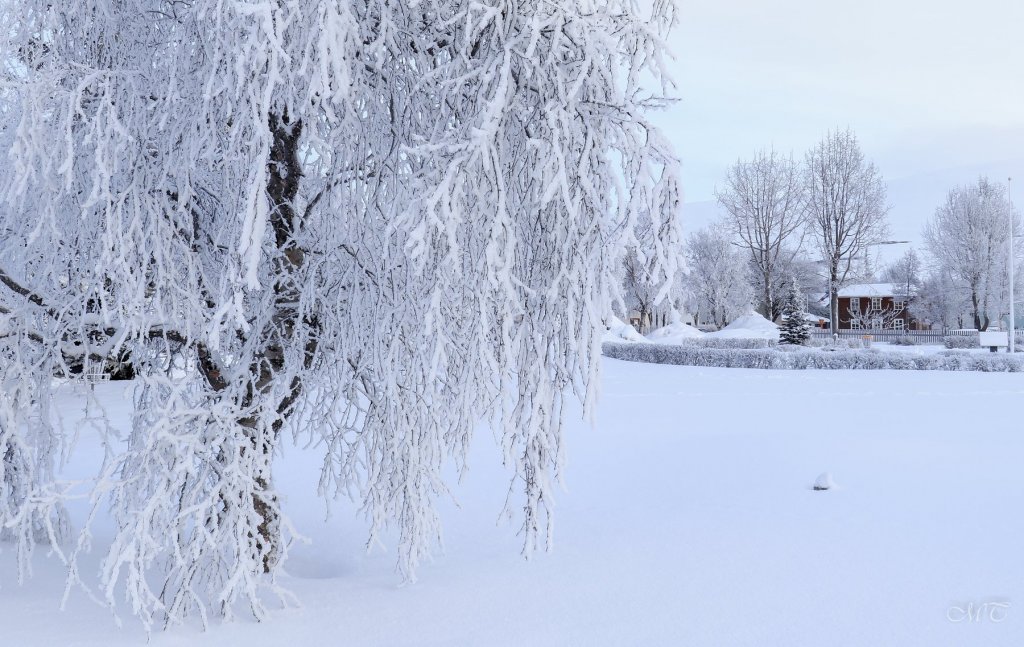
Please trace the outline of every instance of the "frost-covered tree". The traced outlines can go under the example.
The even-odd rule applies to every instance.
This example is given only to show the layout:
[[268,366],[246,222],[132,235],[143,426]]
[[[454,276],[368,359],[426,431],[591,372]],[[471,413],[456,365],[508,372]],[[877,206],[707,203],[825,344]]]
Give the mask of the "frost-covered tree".
[[964,328],[966,323],[964,319],[969,310],[968,303],[963,294],[954,286],[954,282],[949,275],[937,269],[932,269],[921,281],[914,298],[909,302],[910,314],[919,321],[942,328]]
[[748,279],[749,266],[746,254],[733,243],[727,227],[720,224],[713,224],[688,235],[686,247],[686,258],[688,269],[688,287],[696,306],[694,310],[699,321],[709,322],[718,327],[723,327],[735,318],[749,311],[752,299]]
[[789,275],[787,269],[799,252],[802,245],[805,219],[804,186],[799,167],[792,159],[772,150],[758,152],[751,161],[738,161],[727,171],[723,186],[716,191],[717,200],[728,214],[726,223],[748,253],[751,265],[751,275],[761,314],[771,321],[777,319],[782,312],[784,301],[778,294],[785,290]]
[[857,259],[864,255],[868,246],[879,241],[886,232],[886,188],[881,176],[874,164],[867,161],[853,132],[849,129],[829,133],[822,141],[807,153],[805,164],[805,184],[810,232],[822,256],[827,280],[832,332],[836,333],[839,320],[838,303],[838,291],[852,275]]
[[[939,273],[950,278],[954,288],[960,291],[977,330],[985,330],[992,320],[998,319],[1008,301],[1008,251],[1010,206],[1006,196],[1006,187],[982,177],[974,184],[953,188],[923,231],[928,251]],[[1015,215],[1014,229],[1019,231],[1019,217]],[[1015,258],[1020,259],[1020,247],[1018,243]]]
[[[110,604],[122,593],[147,625],[178,622],[189,612],[231,614],[240,603],[263,615],[263,587],[273,585],[291,538],[274,485],[273,458],[287,438],[307,437],[326,450],[320,490],[355,497],[372,523],[371,543],[389,526],[399,534],[398,568],[408,579],[440,533],[434,500],[446,492],[440,469],[449,456],[459,463],[481,419],[497,425],[518,496],[509,496],[509,513],[519,509],[526,554],[549,534],[554,488],[563,466],[562,424],[565,398],[572,391],[591,409],[598,366],[600,317],[610,309],[617,265],[642,216],[665,234],[648,250],[654,282],[674,274],[675,212],[679,202],[675,158],[646,115],[663,103],[662,35],[673,19],[671,3],[658,2],[647,17],[630,1],[388,3],[291,0],[236,2],[149,0],[29,0],[0,4],[4,151],[0,220],[0,523],[19,540],[23,565],[41,536],[61,551],[78,581],[76,562],[59,541],[64,485],[55,478],[54,461],[74,444],[51,414],[55,382],[76,363],[129,356],[138,374],[132,429],[111,430],[92,496],[97,510],[110,505],[117,530],[100,572],[101,593]],[[89,547],[87,527],[72,550]]]
[[621,268],[621,285],[620,308],[625,319],[632,309],[639,314],[641,328],[653,325],[656,313],[663,315],[672,308],[671,298],[679,293],[679,283],[676,276],[670,281],[666,281],[664,276],[663,257],[668,254],[677,259],[683,255],[681,240],[677,235],[677,224],[667,219],[661,221],[661,230],[655,231],[649,218],[641,217],[636,227],[635,243],[629,246],[624,252]]
[[916,294],[922,279],[923,264],[914,249],[909,249],[898,259],[886,268],[883,273],[883,280],[892,283],[896,294],[912,299]]
[[806,345],[810,338],[810,327],[803,304],[803,296],[797,281],[794,276],[788,283],[785,303],[782,315],[783,319],[780,329],[780,343],[791,345]]

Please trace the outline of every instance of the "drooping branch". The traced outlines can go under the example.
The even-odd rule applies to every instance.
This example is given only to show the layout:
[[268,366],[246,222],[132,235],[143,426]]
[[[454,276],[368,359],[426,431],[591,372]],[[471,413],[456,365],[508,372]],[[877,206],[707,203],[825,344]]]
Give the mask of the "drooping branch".
[[37,293],[23,286],[12,278],[9,273],[0,267],[0,282],[10,290],[26,299],[31,303],[42,308],[46,309],[52,313],[45,299]]

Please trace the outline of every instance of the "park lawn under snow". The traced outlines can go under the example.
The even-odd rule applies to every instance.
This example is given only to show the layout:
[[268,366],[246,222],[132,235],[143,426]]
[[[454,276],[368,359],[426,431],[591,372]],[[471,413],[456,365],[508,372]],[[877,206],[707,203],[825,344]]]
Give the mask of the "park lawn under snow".
[[[337,504],[328,521],[312,493],[317,479],[316,455],[292,449],[279,461],[278,476],[290,516],[313,543],[294,549],[286,581],[303,606],[274,612],[268,622],[215,623],[205,635],[192,625],[153,635],[152,645],[276,646],[281,645],[829,645],[1024,645],[1024,515],[1024,429],[1020,428],[1024,379],[1013,374],[894,371],[775,371],[650,365],[604,360],[603,395],[595,428],[573,421],[568,431],[568,486],[557,504],[555,551],[524,562],[513,528],[495,523],[508,484],[489,433],[479,434],[467,476],[454,489],[461,508],[445,503],[446,552],[421,568],[419,583],[400,588],[391,553],[364,553],[365,525],[354,518],[351,504]],[[118,630],[108,613],[74,590],[63,613],[57,611],[62,575],[56,564],[39,555],[34,579],[18,588],[9,550],[0,556],[0,645],[141,645],[146,636],[129,616]],[[113,416],[128,415],[123,384],[97,385]],[[810,486],[821,472],[830,471],[839,489],[815,493]],[[94,437],[84,430],[79,453],[95,457]],[[966,619],[961,609],[987,604],[986,611]],[[110,537],[102,522],[95,533],[98,546]],[[87,577],[97,569],[95,557],[82,568]],[[82,473],[80,461],[68,471]]]

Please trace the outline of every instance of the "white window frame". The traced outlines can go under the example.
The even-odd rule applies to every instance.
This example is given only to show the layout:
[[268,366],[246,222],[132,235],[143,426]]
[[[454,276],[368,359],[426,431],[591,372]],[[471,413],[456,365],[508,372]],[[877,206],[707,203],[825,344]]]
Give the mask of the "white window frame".
[[880,311],[882,308],[882,297],[871,297],[870,306],[871,311]]
[[903,318],[899,317],[893,319],[892,323],[892,327],[894,330],[903,331],[905,330],[905,322]]
[[904,310],[906,306],[906,298],[894,298],[893,303],[893,307],[895,312],[900,312]]
[[853,297],[849,299],[849,309],[851,313],[860,313],[860,297]]
[[861,330],[862,326],[860,321],[856,319],[855,319],[851,321],[851,329],[854,330]]

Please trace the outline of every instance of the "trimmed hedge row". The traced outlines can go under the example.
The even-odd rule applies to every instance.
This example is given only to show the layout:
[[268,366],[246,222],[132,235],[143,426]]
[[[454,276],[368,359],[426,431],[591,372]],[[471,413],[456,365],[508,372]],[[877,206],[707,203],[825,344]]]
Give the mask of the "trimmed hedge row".
[[765,349],[774,347],[778,345],[777,340],[765,338],[728,338],[708,337],[682,338],[679,345],[689,348],[737,349]]
[[814,348],[841,349],[860,349],[865,348],[864,339],[857,337],[842,337],[836,340],[825,338],[812,338],[806,343],[806,347]]
[[747,368],[795,370],[814,369],[832,370],[847,369],[874,370],[933,370],[999,372],[1024,372],[1024,358],[1001,354],[947,353],[929,355],[863,350],[841,350],[832,352],[807,349],[786,352],[770,349],[756,349],[736,350],[633,343],[609,343],[603,344],[603,355],[617,359],[638,362],[706,367]]
[[947,336],[943,337],[943,344],[948,349],[971,349],[980,347],[980,335],[976,333],[975,334],[966,336]]

